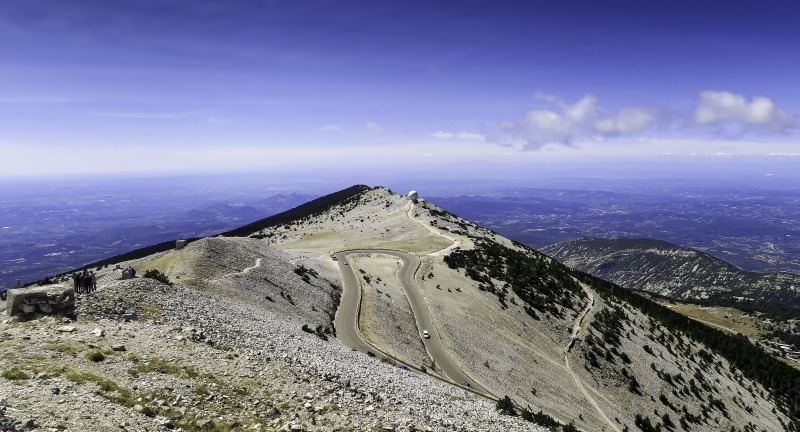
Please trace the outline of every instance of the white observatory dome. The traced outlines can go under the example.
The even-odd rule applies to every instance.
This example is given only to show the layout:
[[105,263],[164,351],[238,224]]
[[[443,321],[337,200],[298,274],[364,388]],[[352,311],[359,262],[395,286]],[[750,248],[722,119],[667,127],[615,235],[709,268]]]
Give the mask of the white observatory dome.
[[411,200],[416,200],[418,199],[418,195],[417,191],[413,190],[407,194],[407,198]]

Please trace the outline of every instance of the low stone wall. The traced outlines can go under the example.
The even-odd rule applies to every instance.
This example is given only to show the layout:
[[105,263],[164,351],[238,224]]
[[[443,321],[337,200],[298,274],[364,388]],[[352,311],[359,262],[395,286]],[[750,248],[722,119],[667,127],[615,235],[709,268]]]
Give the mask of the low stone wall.
[[26,314],[37,312],[48,314],[68,314],[74,312],[75,308],[75,290],[70,286],[53,285],[30,287],[7,290],[6,311],[9,316],[21,313]]

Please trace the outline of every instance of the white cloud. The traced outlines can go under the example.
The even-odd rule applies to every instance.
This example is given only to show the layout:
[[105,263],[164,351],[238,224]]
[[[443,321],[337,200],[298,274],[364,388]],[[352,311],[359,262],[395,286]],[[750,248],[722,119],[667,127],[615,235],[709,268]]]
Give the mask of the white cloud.
[[367,121],[369,122],[366,122],[365,127],[371,132],[377,133],[381,133],[385,131],[384,127],[380,125],[377,123],[371,121]]
[[565,106],[564,110],[568,118],[576,122],[583,122],[595,118],[598,114],[598,104],[596,98],[590,94],[587,94],[572,106]]
[[769,97],[757,96],[748,99],[743,96],[729,92],[708,90],[700,93],[694,106],[672,109],[655,104],[624,106],[613,111],[604,109],[598,98],[589,93],[570,103],[557,96],[540,92],[535,94],[535,98],[540,101],[540,106],[525,112],[521,119],[513,121],[505,120],[496,122],[496,128],[480,134],[465,132],[437,131],[430,136],[439,139],[471,139],[488,142],[517,150],[539,150],[551,152],[558,147],[585,148],[591,145],[607,143],[614,138],[618,141],[629,141],[636,138],[695,139],[705,141],[712,140],[738,140],[754,134],[785,134],[796,131],[800,123],[800,117],[778,106]]
[[487,139],[485,135],[477,133],[465,132],[467,131],[456,132],[438,131],[431,134],[432,138],[443,139],[458,139],[480,141],[486,141]]
[[656,118],[655,113],[651,110],[636,107],[622,108],[615,117],[599,119],[595,124],[596,131],[605,134],[627,134],[641,131],[648,127]]
[[338,131],[342,129],[340,126],[332,124],[328,124],[319,128],[320,131]]
[[601,139],[606,136],[632,134],[643,131],[654,124],[658,118],[658,110],[650,107],[624,107],[612,116],[605,115],[596,97],[590,94],[585,95],[573,104],[569,104],[559,97],[543,93],[537,93],[535,98],[550,103],[552,107],[528,111],[521,122],[503,122],[502,126],[508,134],[526,140],[525,149],[539,149],[549,144],[564,145],[570,146],[577,139],[586,138]]
[[639,135],[644,132],[660,130],[670,136],[677,133],[687,137],[694,135],[703,136],[711,131],[715,138],[731,139],[744,136],[748,133],[784,133],[800,125],[800,118],[778,106],[769,97],[755,96],[750,99],[730,92],[708,90],[700,93],[693,110],[670,110],[655,105],[622,107],[614,113],[605,112],[597,99],[589,93],[571,104],[556,96],[538,92],[535,97],[551,106],[529,110],[520,121],[513,122],[505,121],[499,124],[505,133],[490,137],[490,141],[503,145],[516,140],[524,140],[524,149],[537,150],[554,146],[572,146],[580,140],[583,148],[588,142],[599,142],[611,137],[627,137]]
[[563,115],[547,110],[534,110],[528,112],[525,117],[525,126],[526,126],[532,129],[550,132],[564,133],[568,133],[571,127],[569,119]]
[[707,90],[700,93],[694,112],[694,121],[699,125],[723,122],[730,122],[741,123],[745,125],[773,129],[784,129],[791,126],[796,122],[789,113],[779,107],[769,98],[762,96],[754,96],[748,101],[745,96],[724,91]]

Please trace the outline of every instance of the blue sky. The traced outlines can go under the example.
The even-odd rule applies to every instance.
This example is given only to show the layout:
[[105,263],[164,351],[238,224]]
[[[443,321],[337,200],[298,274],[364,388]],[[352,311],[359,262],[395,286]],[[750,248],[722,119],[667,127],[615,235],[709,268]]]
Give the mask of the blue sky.
[[483,161],[501,171],[507,167],[523,170],[538,163],[637,158],[647,160],[665,155],[717,154],[800,155],[800,49],[800,3],[793,1],[603,1],[148,1],[5,1],[0,3],[0,150],[4,156],[3,176],[74,173],[79,165],[98,172],[214,171],[325,166],[400,166],[424,162],[433,169],[449,169],[460,163]]

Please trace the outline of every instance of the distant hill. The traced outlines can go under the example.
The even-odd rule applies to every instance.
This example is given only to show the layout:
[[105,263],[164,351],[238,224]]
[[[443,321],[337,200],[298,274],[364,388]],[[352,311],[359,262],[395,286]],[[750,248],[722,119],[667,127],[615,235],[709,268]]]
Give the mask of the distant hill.
[[562,242],[544,248],[541,250],[567,265],[630,289],[641,290],[672,298],[769,312],[780,316],[797,315],[800,310],[800,276],[786,272],[770,273],[746,272],[724,261],[697,250],[681,247],[665,241],[646,239],[615,239],[584,238]]

